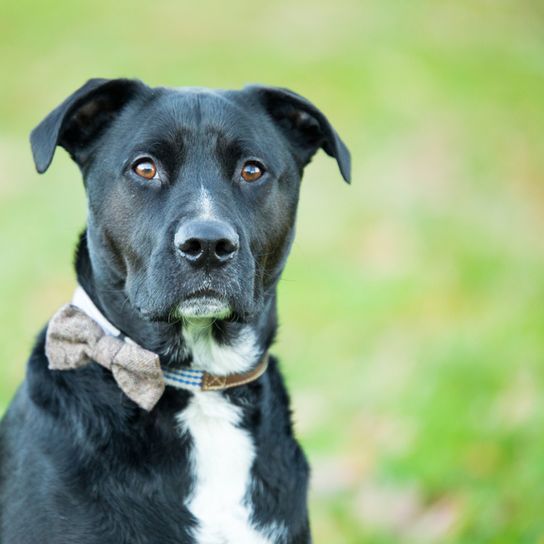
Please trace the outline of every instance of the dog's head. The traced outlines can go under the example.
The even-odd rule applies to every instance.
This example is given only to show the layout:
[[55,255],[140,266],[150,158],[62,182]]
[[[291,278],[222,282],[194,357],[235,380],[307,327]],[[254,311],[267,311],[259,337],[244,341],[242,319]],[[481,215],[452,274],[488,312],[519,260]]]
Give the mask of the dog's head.
[[320,147],[336,159],[346,182],[350,175],[350,154],[324,115],[306,99],[285,89],[252,86],[239,91],[150,88],[137,80],[90,80],[55,109],[32,131],[31,144],[37,169],[41,174],[48,168],[58,144],[66,149],[81,169],[88,198],[87,240],[94,277],[123,291],[130,304],[146,319],[162,321],[174,317],[237,317],[243,319],[259,310],[267,293],[276,285],[292,241],[302,169]]

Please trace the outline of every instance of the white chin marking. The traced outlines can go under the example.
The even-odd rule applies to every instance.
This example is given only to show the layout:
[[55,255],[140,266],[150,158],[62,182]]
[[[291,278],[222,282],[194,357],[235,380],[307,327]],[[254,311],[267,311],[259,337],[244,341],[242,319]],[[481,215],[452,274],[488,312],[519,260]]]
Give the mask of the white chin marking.
[[228,317],[231,312],[230,306],[225,302],[218,299],[206,297],[199,297],[183,301],[178,307],[177,312],[180,317],[188,319],[195,318],[203,318],[220,319]]

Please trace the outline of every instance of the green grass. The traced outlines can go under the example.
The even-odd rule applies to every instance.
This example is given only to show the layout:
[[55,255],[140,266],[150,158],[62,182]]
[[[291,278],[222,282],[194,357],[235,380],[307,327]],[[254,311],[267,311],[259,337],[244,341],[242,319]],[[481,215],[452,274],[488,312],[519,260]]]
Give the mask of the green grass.
[[253,81],[288,86],[315,101],[328,115],[353,151],[353,186],[343,184],[333,162],[321,153],[307,170],[303,185],[297,241],[280,286],[281,329],[277,348],[293,397],[297,430],[313,464],[312,519],[317,544],[461,543],[544,543],[544,399],[544,54],[542,5],[532,0],[361,1],[256,3],[245,0],[186,3],[163,0],[155,2],[41,2],[24,0],[1,7],[0,19],[0,256],[0,408],[5,408],[23,376],[25,359],[35,333],[73,290],[72,253],[77,234],[84,224],[85,200],[77,169],[60,150],[50,171],[40,179],[33,169],[27,142],[28,132],[47,112],[90,76],[138,76],[151,84],[237,87]]

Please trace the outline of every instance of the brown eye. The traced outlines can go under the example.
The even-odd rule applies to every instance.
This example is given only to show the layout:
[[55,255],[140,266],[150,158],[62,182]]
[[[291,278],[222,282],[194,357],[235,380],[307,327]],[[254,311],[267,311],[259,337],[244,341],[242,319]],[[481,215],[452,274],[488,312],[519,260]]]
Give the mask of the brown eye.
[[244,165],[242,169],[241,174],[242,178],[247,182],[253,182],[259,179],[264,174],[265,170],[263,166],[256,161],[247,161]]
[[146,157],[141,159],[137,160],[132,167],[132,170],[139,176],[147,180],[150,180],[156,177],[157,172],[157,168],[155,164],[151,159]]

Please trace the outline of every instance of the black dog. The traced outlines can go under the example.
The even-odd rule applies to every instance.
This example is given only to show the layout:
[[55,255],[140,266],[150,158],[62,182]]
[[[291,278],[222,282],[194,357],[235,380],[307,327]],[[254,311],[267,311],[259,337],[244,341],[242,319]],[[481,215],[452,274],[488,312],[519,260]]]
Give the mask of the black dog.
[[[350,154],[324,115],[303,97],[283,89],[254,86],[238,91],[150,88],[137,80],[91,80],[50,113],[30,136],[37,171],[47,170],[57,145],[64,147],[81,168],[88,199],[88,225],[78,245],[76,267],[79,284],[89,297],[88,310],[97,307],[105,329],[119,329],[124,336],[158,355],[164,369],[198,368],[220,376],[248,372],[263,359],[276,333],[276,286],[292,243],[302,169],[320,147],[335,158],[346,181],[350,175]],[[108,370],[94,362],[76,370],[50,370],[45,352],[45,329],[39,336],[28,364],[27,375],[0,426],[0,540],[2,544],[85,544],[190,543],[213,544],[307,543],[311,541],[307,509],[308,464],[292,433],[288,398],[276,360],[271,357],[266,373],[249,383],[223,391],[194,392],[168,386],[152,411],[143,410],[123,393]]]

